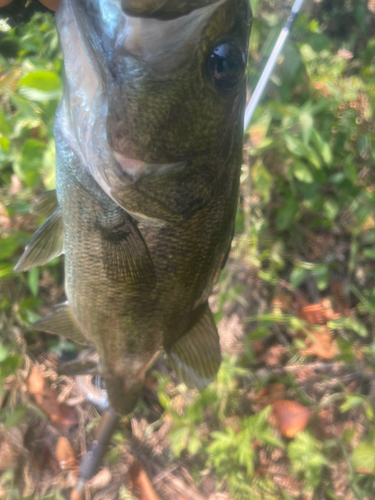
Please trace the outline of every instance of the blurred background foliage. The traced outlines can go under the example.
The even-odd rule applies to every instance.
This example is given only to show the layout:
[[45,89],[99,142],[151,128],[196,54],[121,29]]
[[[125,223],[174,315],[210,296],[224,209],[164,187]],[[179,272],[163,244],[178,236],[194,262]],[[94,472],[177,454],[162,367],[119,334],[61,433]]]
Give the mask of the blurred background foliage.
[[[375,122],[375,2],[371,0],[324,0],[306,2],[305,10],[298,18],[263,99],[245,135],[244,154],[235,236],[230,257],[214,290],[212,306],[224,339],[225,357],[217,381],[200,393],[189,392],[182,386],[174,386],[170,376],[156,372],[161,419],[169,420],[170,461],[182,461],[207,498],[215,490],[229,493],[232,499],[370,499],[375,497],[374,369],[375,361]],[[59,354],[75,349],[71,343],[29,331],[27,327],[63,298],[63,259],[56,259],[44,267],[17,275],[12,270],[31,234],[39,227],[43,220],[30,214],[30,206],[42,191],[54,188],[54,141],[52,132],[54,113],[62,93],[63,63],[52,16],[37,13],[28,24],[11,28],[2,21],[0,28],[0,295],[0,420],[3,431],[21,424],[27,412],[36,408],[17,392],[17,371],[24,367],[24,359],[36,359],[45,352]],[[250,47],[248,73],[249,89],[253,89],[289,10],[282,2],[274,0],[251,0],[254,16]],[[8,469],[0,483],[8,492],[7,498],[26,498]],[[148,433],[159,425],[149,423]]]

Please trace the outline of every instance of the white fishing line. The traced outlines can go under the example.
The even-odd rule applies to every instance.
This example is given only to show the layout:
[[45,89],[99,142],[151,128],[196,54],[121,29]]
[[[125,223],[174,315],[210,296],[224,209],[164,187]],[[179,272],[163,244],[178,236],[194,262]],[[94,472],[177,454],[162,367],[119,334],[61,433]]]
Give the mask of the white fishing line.
[[273,71],[276,61],[282,50],[289,34],[292,25],[304,1],[305,0],[296,0],[293,5],[291,12],[284,27],[283,27],[265,67],[248,105],[247,106],[245,111],[244,126],[244,130],[246,130],[263,94],[265,88]]

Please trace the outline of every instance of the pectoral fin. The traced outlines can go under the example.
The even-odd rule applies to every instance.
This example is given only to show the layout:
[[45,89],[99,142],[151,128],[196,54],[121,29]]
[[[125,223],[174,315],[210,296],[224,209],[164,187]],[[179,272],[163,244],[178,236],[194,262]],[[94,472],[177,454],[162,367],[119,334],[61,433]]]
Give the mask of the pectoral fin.
[[190,330],[174,344],[168,353],[174,369],[179,378],[183,382],[190,388],[203,388],[213,381],[220,366],[221,360],[221,353],[218,333],[208,305],[206,305],[205,310],[198,320]]
[[148,249],[141,234],[130,219],[126,219],[116,228],[110,229],[100,226],[102,240],[103,260],[106,273],[109,278],[118,283],[124,283],[129,287],[142,288],[146,287],[153,288],[156,283],[155,272],[152,260]]
[[67,302],[56,305],[52,313],[32,324],[31,327],[36,330],[48,332],[65,337],[79,344],[87,345],[90,343],[81,331],[74,318],[68,302]]
[[49,190],[51,191],[46,191],[39,196],[34,203],[31,208],[31,213],[41,217],[47,218],[51,216],[58,206],[57,198],[56,194],[56,190]]
[[58,207],[55,211],[39,229],[34,234],[26,246],[23,254],[14,269],[16,272],[29,270],[35,267],[46,264],[49,261],[63,253],[64,249],[64,241],[63,224],[60,210]]
[[180,223],[183,219],[180,215],[167,207],[164,203],[148,190],[139,187],[131,186],[120,193],[112,192],[111,195],[114,201],[137,220],[153,227],[160,227],[167,223]]

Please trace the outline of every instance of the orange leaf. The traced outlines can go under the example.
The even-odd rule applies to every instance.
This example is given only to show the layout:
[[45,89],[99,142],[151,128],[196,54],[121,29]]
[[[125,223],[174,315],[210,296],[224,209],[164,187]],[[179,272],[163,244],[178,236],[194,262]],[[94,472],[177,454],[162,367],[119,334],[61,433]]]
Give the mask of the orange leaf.
[[160,500],[160,498],[155,491],[149,479],[140,462],[136,461],[131,466],[128,473],[128,477],[132,485],[131,489],[136,488],[140,490],[140,496],[139,500]]
[[57,442],[55,452],[55,456],[62,470],[71,470],[78,471],[78,462],[74,456],[74,452],[70,443],[68,439],[60,435]]
[[338,354],[338,350],[333,338],[326,328],[322,331],[317,331],[312,333],[311,336],[306,339],[307,348],[299,351],[303,355],[315,355],[320,357],[324,359],[331,359]]
[[34,397],[37,404],[50,418],[54,422],[66,425],[76,425],[78,422],[77,414],[75,409],[59,403],[56,395],[42,375],[38,368],[34,367],[29,377],[28,382],[29,391]]
[[308,422],[311,414],[310,410],[297,402],[289,400],[279,400],[274,403],[273,406],[274,413],[278,427],[283,435],[289,438],[293,437],[306,428]]
[[319,324],[323,324],[326,322],[325,319],[322,304],[318,303],[319,304],[310,304],[303,307],[302,308],[300,312],[300,317],[309,323],[314,325]]

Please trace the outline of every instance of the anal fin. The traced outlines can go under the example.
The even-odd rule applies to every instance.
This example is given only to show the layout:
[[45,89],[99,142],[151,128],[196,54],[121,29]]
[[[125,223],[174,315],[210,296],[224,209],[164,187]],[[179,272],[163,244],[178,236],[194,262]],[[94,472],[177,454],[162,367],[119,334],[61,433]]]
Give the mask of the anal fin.
[[39,331],[43,331],[58,335],[60,335],[80,344],[87,345],[90,343],[81,331],[74,318],[69,305],[67,302],[56,305],[52,313],[32,324],[31,328]]
[[16,272],[21,271],[26,271],[38,266],[43,265],[64,252],[64,238],[63,225],[60,208],[57,208],[55,211],[39,229],[34,234],[26,246],[23,254],[14,269]]
[[218,333],[210,310],[207,303],[203,312],[191,329],[173,345],[168,354],[174,369],[179,378],[183,382],[190,388],[204,388],[215,379],[217,373],[221,362],[221,353]]
[[34,203],[31,207],[31,213],[40,217],[47,218],[51,216],[58,206],[57,198],[56,193],[56,189],[52,190],[46,191],[39,195]]

